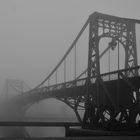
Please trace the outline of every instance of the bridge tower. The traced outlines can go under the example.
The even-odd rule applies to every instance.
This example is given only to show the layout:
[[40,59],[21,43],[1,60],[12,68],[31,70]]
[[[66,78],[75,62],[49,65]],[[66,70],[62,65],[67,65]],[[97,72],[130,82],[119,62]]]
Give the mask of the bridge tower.
[[3,95],[6,100],[9,98],[13,97],[14,96],[19,95],[25,92],[26,91],[30,90],[30,88],[23,80],[11,79],[6,79],[3,91]]
[[[138,74],[137,69],[131,69],[137,66],[137,54],[136,41],[136,37],[135,24],[139,21],[129,19],[116,17],[95,12],[89,18],[89,40],[88,63],[88,69],[86,86],[87,90],[87,94],[85,106],[85,114],[83,120],[83,127],[86,128],[96,129],[102,127],[102,128],[106,127],[107,122],[112,120],[116,122],[115,114],[123,107],[128,107],[132,102],[134,87],[132,92],[133,84],[128,80],[130,76],[137,76]],[[108,44],[108,46],[105,51],[106,52],[111,49],[113,50],[121,44],[125,51],[125,61],[124,68],[127,70],[124,72],[119,72],[119,66],[117,70],[116,68],[118,79],[114,89],[108,86],[103,80],[100,70],[100,59],[99,44],[100,40],[105,37],[111,38],[111,40]],[[129,109],[124,109],[120,114],[119,122],[123,123],[122,122],[122,117],[129,125],[131,119],[132,121],[133,116]],[[126,87],[122,88],[121,86],[121,82],[125,82]],[[93,77],[95,81],[95,86],[93,87],[92,81]],[[126,90],[127,86],[132,89]],[[124,100],[128,103],[123,104]]]

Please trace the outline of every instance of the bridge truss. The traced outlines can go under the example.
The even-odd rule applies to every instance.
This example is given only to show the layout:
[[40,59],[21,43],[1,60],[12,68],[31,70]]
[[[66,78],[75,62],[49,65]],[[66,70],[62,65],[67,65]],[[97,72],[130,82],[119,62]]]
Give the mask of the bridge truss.
[[[136,122],[136,118],[140,111],[138,106],[132,109],[131,105],[136,103],[139,99],[139,89],[134,86],[129,77],[138,77],[138,69],[131,69],[138,66],[137,61],[136,38],[135,24],[140,22],[139,21],[122,18],[115,17],[97,13],[95,13],[90,16],[89,27],[89,42],[88,65],[88,71],[86,87],[87,87],[87,100],[85,105],[86,109],[84,118],[83,123],[83,127],[92,128],[98,129],[97,128],[117,129],[119,130],[123,128],[132,130],[132,128]],[[118,47],[118,57],[119,55],[119,49],[120,43],[125,51],[125,62],[124,69],[127,70],[123,72],[119,71],[119,59],[118,62],[118,70],[117,75],[116,86],[113,82],[110,82],[110,86],[107,86],[102,77],[100,73],[100,60],[99,45],[100,39],[108,36],[112,40],[108,44],[106,50],[115,49],[115,47]],[[93,75],[95,78],[95,89],[93,92],[92,85],[92,79]],[[137,94],[135,99],[133,95],[134,91]],[[124,102],[125,99],[125,104]]]

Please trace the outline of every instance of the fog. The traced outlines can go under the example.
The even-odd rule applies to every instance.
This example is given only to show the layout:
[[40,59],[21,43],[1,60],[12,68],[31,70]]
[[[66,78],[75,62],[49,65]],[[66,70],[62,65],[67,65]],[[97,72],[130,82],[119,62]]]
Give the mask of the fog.
[[[25,81],[29,86],[31,88],[33,88],[41,82],[52,70],[65,53],[84,24],[90,14],[96,11],[117,16],[140,19],[140,7],[139,9],[140,1],[138,0],[73,0],[0,0],[0,68],[1,66],[0,75],[0,93],[2,94],[4,83],[6,79],[17,79]],[[60,102],[56,100],[51,100],[47,99],[40,103],[35,104],[34,107],[30,108],[30,112],[28,109],[28,114],[33,113],[32,115],[36,114],[40,114],[45,115],[42,113],[49,114],[61,114],[67,118],[69,115],[75,117],[73,111],[68,107]],[[79,60],[82,58],[87,56],[87,52],[88,46],[84,46],[86,47],[79,53]],[[140,46],[137,46],[138,52],[138,61],[140,65]],[[140,44],[140,39],[137,37],[137,43]],[[139,32],[140,30],[140,26],[137,26]],[[52,106],[53,106],[52,112],[50,111]],[[84,59],[85,63],[88,62]],[[81,68],[79,65],[79,71]],[[65,113],[63,112],[65,109]]]
[[0,3],[0,64],[1,68],[0,77],[0,84],[1,86],[6,78],[20,79],[23,80],[31,86],[29,87],[34,87],[38,84],[48,75],[58,62],[64,54],[78,33],[90,14],[96,11],[123,17],[135,18],[140,19],[140,14],[139,4],[140,4],[139,0],[131,1],[133,0],[104,0],[106,1],[98,0],[70,0],[72,1],[64,0],[9,0],[1,0]]

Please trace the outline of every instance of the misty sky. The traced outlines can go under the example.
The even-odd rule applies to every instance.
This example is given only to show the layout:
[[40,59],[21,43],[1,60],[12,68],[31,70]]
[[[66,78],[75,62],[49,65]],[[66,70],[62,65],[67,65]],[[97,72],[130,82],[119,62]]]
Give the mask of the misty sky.
[[140,19],[140,0],[0,0],[0,69],[0,87],[2,88],[3,83],[6,78],[20,79],[25,81],[27,83],[32,87],[34,87],[40,83],[50,72],[55,66],[64,54],[78,33],[90,14],[96,11],[123,17],[134,18]]

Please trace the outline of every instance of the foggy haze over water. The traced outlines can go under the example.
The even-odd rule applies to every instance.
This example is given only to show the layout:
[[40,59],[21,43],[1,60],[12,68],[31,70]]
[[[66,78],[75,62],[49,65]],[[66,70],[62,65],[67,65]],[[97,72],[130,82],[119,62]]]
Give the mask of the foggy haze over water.
[[[139,9],[140,1],[138,0],[74,0],[0,0],[0,68],[1,66],[0,75],[0,89],[1,93],[4,83],[5,79],[18,79],[23,80],[32,88],[39,84],[52,70],[65,53],[73,41],[90,14],[96,11],[107,14],[124,17],[131,18],[140,19],[140,7]],[[65,105],[60,102],[56,100],[51,100],[47,99],[33,106],[28,113],[37,114],[61,114],[67,118],[69,114],[70,115],[75,117],[73,111]],[[138,50],[138,62],[140,65],[140,46],[137,46]],[[85,51],[80,53],[81,56],[86,56]],[[137,40],[138,44],[140,44],[140,40],[138,37]],[[65,112],[61,110],[62,106]],[[89,48],[83,48],[86,50]],[[140,31],[140,27],[138,30]]]

